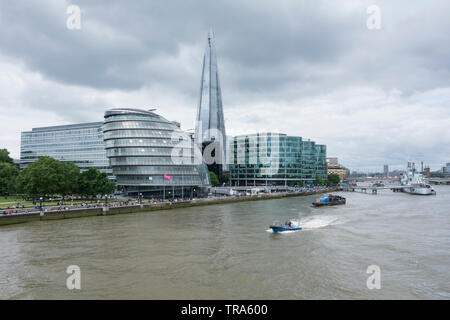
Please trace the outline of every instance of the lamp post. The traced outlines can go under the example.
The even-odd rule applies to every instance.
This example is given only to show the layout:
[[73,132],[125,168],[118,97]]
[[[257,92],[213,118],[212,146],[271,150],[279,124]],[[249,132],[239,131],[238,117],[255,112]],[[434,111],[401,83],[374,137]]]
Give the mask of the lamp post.
[[40,211],[42,211],[42,207],[43,197],[40,197]]
[[139,196],[139,204],[142,204],[142,193],[140,193]]

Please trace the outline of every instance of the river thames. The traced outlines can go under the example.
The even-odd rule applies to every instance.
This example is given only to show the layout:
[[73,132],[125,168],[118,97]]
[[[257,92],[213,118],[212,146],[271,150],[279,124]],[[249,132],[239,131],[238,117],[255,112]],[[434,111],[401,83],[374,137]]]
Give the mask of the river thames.
[[[435,186],[437,196],[420,196],[382,191],[377,195],[358,193],[337,193],[347,198],[347,205],[312,209],[311,202],[315,196],[297,197],[178,209],[155,212],[36,222],[0,227],[0,299],[450,299],[450,186]],[[293,217],[299,218],[305,230],[287,234],[275,234],[268,232],[268,227],[274,220],[283,221]],[[70,264],[79,266],[81,273],[81,290],[70,290],[66,288],[67,268]],[[367,269],[371,264],[380,267],[381,288],[369,290],[366,284],[368,277]]]

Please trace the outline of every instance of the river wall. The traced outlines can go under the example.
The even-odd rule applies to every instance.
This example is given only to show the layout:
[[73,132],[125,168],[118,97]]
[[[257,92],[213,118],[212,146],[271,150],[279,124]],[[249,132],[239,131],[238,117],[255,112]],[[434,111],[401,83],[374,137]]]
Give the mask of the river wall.
[[40,221],[77,218],[81,217],[98,216],[106,216],[111,215],[154,211],[210,205],[214,205],[248,201],[253,201],[277,199],[289,197],[305,196],[322,193],[327,193],[335,190],[335,188],[318,192],[296,193],[284,193],[257,195],[252,196],[206,199],[201,199],[189,201],[171,202],[156,204],[141,204],[125,206],[90,208],[85,208],[57,211],[44,212],[42,216],[40,212],[16,215],[6,215],[0,216],[0,226],[14,224],[36,221]]

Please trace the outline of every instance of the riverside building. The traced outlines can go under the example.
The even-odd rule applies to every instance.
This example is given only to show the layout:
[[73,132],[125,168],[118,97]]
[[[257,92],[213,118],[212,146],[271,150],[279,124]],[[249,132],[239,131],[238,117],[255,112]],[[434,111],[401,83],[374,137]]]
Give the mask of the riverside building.
[[34,128],[30,131],[21,132],[20,168],[22,169],[42,156],[48,156],[60,161],[68,161],[72,162],[82,170],[86,170],[90,168],[95,168],[101,171],[109,174],[112,172],[106,154],[102,128],[103,122],[94,122],[90,123],[86,123],[56,126]]
[[151,110],[147,111],[136,109],[121,108],[106,111],[104,116],[103,137],[105,141],[106,154],[110,162],[117,186],[127,194],[136,196],[157,197],[163,199],[178,197],[190,197],[205,193],[210,184],[208,170],[202,158],[201,152],[190,136],[180,129],[179,123],[169,121]]
[[309,140],[303,140],[302,137],[273,133],[256,133],[258,134],[235,136],[229,144],[228,159],[230,170],[230,181],[232,186],[291,186],[312,185],[317,177],[326,180],[326,146],[317,144]]
[[338,162],[338,158],[336,157],[330,157],[326,159],[327,165],[327,175],[332,174],[338,174],[341,182],[345,180],[349,175],[349,170]]

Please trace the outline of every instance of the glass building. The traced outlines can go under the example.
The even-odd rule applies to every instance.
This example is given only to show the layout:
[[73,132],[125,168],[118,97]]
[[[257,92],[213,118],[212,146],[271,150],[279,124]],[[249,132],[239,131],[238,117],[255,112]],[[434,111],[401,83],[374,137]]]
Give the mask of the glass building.
[[214,34],[211,30],[208,34],[206,50],[203,59],[202,73],[200,87],[200,93],[199,102],[196,120],[195,136],[195,140],[197,144],[202,146],[202,152],[207,146],[211,144],[211,152],[207,151],[210,154],[217,160],[216,163],[208,163],[209,170],[214,172],[220,176],[223,171],[228,171],[225,152],[226,150],[226,136],[222,103],[221,86],[220,86]]
[[167,198],[176,197],[191,197],[206,191],[206,187],[210,184],[208,171],[200,152],[192,137],[181,130],[178,123],[169,121],[152,111],[123,108],[106,110],[103,129],[106,153],[115,176],[117,186],[122,187],[127,194],[151,197]]
[[112,171],[106,156],[105,145],[103,139],[102,122],[89,123],[35,128],[30,131],[21,132],[20,168],[22,169],[42,156],[48,156],[60,161],[68,161],[72,162],[82,170],[86,170],[91,167],[110,174]]
[[288,136],[284,134],[266,133],[259,133],[252,135],[235,136],[230,142],[228,151],[229,156],[228,161],[230,165],[230,181],[232,186],[290,186],[309,185],[313,184],[317,176],[326,180],[326,146],[316,144],[312,141],[304,141],[301,137],[293,136]]

